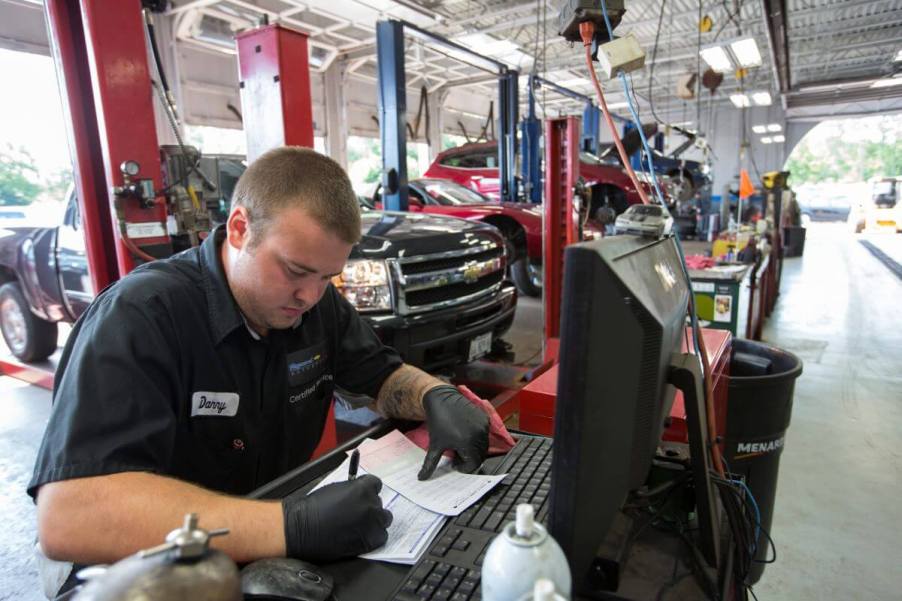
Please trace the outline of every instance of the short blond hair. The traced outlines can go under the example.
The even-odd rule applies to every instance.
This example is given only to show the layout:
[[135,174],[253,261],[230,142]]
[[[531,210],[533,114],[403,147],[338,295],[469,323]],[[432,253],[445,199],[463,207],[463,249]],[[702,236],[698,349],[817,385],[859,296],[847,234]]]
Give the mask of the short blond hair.
[[335,234],[344,241],[351,244],[357,243],[361,235],[360,207],[348,176],[337,162],[308,148],[292,146],[284,146],[268,151],[255,160],[240,177],[234,190],[232,206],[242,206],[247,209],[252,237],[259,241],[278,212],[286,208],[302,208],[323,228]]

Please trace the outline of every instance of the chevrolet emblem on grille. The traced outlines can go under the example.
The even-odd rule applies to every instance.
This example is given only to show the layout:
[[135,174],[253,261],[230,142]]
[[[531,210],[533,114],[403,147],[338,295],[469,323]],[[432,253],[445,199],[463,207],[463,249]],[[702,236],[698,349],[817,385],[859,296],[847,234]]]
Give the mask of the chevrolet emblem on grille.
[[463,276],[465,282],[470,283],[475,283],[479,278],[482,272],[482,267],[478,265],[473,265],[467,267],[464,272]]

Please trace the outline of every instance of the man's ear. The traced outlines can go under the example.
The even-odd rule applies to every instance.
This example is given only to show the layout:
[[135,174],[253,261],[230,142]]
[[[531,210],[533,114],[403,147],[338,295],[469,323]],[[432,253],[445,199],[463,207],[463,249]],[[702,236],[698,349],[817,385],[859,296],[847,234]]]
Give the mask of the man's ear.
[[237,206],[232,208],[226,224],[227,232],[227,241],[231,246],[237,250],[241,250],[248,242],[250,238],[249,215],[245,206]]

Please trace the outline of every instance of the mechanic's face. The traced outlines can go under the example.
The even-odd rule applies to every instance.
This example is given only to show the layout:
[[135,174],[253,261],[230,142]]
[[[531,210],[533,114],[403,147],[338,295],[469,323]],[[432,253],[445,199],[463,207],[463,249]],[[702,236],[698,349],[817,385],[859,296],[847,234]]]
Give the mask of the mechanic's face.
[[222,257],[231,290],[247,320],[258,333],[265,335],[269,329],[285,329],[293,326],[301,316],[320,300],[331,278],[342,271],[353,246],[323,228],[302,209],[290,208],[279,211],[264,232],[249,231],[247,210],[243,207],[234,207],[227,223],[227,237],[222,250]]

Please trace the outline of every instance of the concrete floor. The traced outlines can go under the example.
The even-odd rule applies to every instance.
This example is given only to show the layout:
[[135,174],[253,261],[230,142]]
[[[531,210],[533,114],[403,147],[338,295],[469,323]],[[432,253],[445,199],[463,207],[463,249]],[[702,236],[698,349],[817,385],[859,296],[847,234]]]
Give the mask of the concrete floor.
[[[899,551],[902,538],[902,450],[902,315],[898,303],[902,296],[902,282],[872,256],[843,225],[817,224],[810,228],[804,258],[785,261],[782,295],[764,333],[767,341],[797,353],[805,363],[803,376],[797,381],[793,416],[782,460],[773,531],[779,554],[779,562],[768,567],[755,592],[761,600],[902,599],[902,574]],[[7,523],[0,545],[0,600],[36,601],[41,599],[31,549],[34,533],[34,508],[24,491],[49,411],[49,392],[0,376],[0,514]],[[533,299],[524,299],[508,339],[514,346],[517,361],[535,361],[541,345],[541,304]],[[890,256],[902,261],[902,236],[867,236]]]

